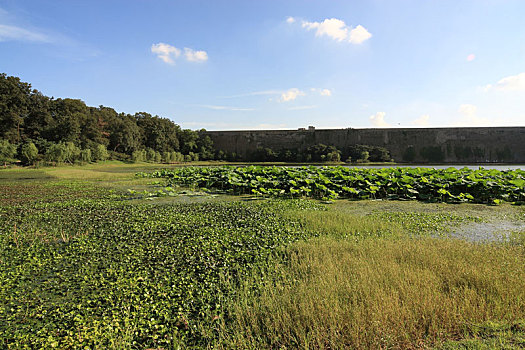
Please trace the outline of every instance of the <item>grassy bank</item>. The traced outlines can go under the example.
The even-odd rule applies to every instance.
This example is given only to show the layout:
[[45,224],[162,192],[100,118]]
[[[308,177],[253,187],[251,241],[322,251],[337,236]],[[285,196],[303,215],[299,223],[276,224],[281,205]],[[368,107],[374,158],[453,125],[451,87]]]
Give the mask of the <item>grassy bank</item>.
[[[240,348],[322,348],[327,349],[414,348],[436,345],[448,340],[468,337],[472,326],[494,321],[510,324],[525,319],[525,273],[523,269],[525,258],[522,247],[504,247],[438,239],[366,239],[358,242],[324,237],[306,242],[295,243],[287,249],[287,261],[277,267],[274,272],[279,278],[264,284],[256,298],[251,291],[252,281],[248,281],[237,303],[233,305],[234,323],[224,333],[226,345]],[[509,345],[523,346],[523,338],[508,341]],[[518,329],[525,331],[523,324]]]

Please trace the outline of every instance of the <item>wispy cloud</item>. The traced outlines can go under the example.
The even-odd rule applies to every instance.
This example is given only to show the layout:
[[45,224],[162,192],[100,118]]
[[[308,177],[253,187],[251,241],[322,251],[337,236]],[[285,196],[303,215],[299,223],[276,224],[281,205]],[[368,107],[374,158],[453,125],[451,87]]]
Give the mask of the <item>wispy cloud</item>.
[[504,91],[525,91],[525,72],[516,75],[510,76],[500,79],[497,83],[493,84],[489,84],[485,86],[485,91],[495,90]]
[[290,24],[294,23],[296,21],[294,17],[289,16],[288,18],[287,16],[286,22]]
[[417,126],[427,126],[429,125],[429,121],[430,117],[429,115],[423,115],[418,118],[414,120],[413,120],[411,124]]
[[254,96],[273,95],[277,95],[282,93],[284,91],[280,90],[264,90],[262,91],[257,91],[246,93],[239,94],[227,96],[223,96],[222,98],[232,98],[247,97]]
[[[175,60],[181,56],[182,50],[172,45],[160,42],[162,43],[152,44],[151,48],[151,52],[155,54],[160,59],[164,62],[171,65],[175,65]],[[206,51],[198,50],[194,50],[190,48],[184,48],[184,57],[187,61],[192,62],[204,62],[208,60],[208,55]]]
[[[236,98],[258,96],[278,96],[278,98],[270,99],[271,101],[284,102],[289,102],[294,100],[301,96],[306,96],[307,94],[306,92],[297,88],[292,88],[285,90],[267,90],[257,91],[239,94],[220,97],[223,98]],[[332,95],[332,90],[325,88],[310,88],[308,92],[309,96],[311,93],[326,97]]]
[[54,40],[49,36],[38,31],[30,30],[17,26],[10,25],[0,24],[0,41],[26,41],[46,43],[52,43]]
[[361,25],[358,25],[354,28],[349,26],[342,20],[334,18],[326,19],[321,22],[313,22],[303,21],[301,26],[307,30],[315,30],[315,35],[318,37],[326,36],[337,41],[346,41],[355,44],[360,44],[371,38],[372,34],[367,29]]
[[288,108],[287,110],[292,111],[300,110],[304,110],[313,109],[319,107],[316,105],[308,105],[304,106],[297,106]]
[[277,124],[266,123],[256,124],[244,124],[232,123],[210,122],[198,122],[193,121],[189,122],[180,122],[184,127],[195,128],[206,128],[224,130],[263,130],[282,129],[286,129],[287,125],[283,123]]
[[324,88],[311,88],[310,91],[314,93],[318,93],[320,96],[324,96],[327,97],[332,95],[332,90]]
[[478,108],[474,105],[470,104],[463,104],[459,106],[458,111],[461,115],[469,117],[476,115],[477,109]]
[[298,97],[300,96],[304,96],[305,94],[304,92],[296,88],[292,88],[282,93],[279,100],[281,102],[289,102],[294,100]]
[[463,104],[459,106],[458,111],[461,117],[452,125],[457,126],[464,126],[468,127],[483,126],[494,126],[494,122],[486,118],[479,117],[477,114],[478,109],[477,106],[470,104]]
[[236,107],[231,106],[213,105],[196,105],[196,106],[209,109],[216,110],[238,111],[252,111],[256,110],[254,108]]

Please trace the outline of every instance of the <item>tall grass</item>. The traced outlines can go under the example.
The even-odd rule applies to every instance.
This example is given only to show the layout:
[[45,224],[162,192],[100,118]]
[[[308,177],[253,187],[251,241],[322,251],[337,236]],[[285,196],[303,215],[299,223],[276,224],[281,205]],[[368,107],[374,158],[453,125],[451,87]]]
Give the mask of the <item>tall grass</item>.
[[401,349],[426,347],[448,339],[462,339],[471,325],[494,320],[510,322],[525,318],[525,252],[522,246],[480,245],[457,240],[431,239],[399,239],[351,241],[325,237],[295,244],[289,248],[286,261],[275,267],[275,275],[279,277],[261,284],[258,294],[253,293],[255,280],[249,280],[232,308],[231,325],[221,331],[221,345],[227,348],[313,348],[328,349],[351,348],[358,349],[381,348],[396,348]]
[[330,210],[324,211],[299,210],[289,211],[284,214],[286,219],[293,220],[297,220],[303,223],[306,229],[323,236],[329,236],[333,238],[349,238],[357,240],[367,238],[401,237],[406,234],[402,226],[398,223],[379,220],[377,218],[365,216],[359,216],[339,208],[330,208]]

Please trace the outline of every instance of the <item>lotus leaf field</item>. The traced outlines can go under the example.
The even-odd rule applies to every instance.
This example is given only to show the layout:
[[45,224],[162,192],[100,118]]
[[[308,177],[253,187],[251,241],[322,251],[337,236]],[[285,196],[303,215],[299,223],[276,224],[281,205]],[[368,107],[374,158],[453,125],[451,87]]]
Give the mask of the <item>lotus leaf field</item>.
[[[71,184],[1,185],[2,202],[0,211],[0,348],[113,348],[176,347],[177,342],[196,345],[212,335],[202,334],[204,327],[211,333],[217,320],[224,315],[223,302],[228,299],[234,285],[250,271],[262,263],[281,246],[306,237],[307,233],[297,223],[280,220],[277,214],[280,203],[254,203],[246,206],[239,202],[229,203],[171,205],[133,204],[114,194],[79,183]],[[301,203],[297,205],[316,208],[315,204]],[[49,196],[54,190],[59,196]],[[36,204],[31,198],[39,198]]]
[[139,173],[138,176],[158,178],[166,178],[169,185],[183,185],[225,191],[235,194],[249,194],[253,195],[289,197],[293,198],[306,197],[328,200],[338,198],[361,199],[411,199],[425,201],[454,202],[468,202],[497,204],[503,201],[521,203],[525,201],[525,170],[478,170],[449,168],[442,170],[427,168],[400,168],[366,169],[339,167],[274,167],[262,166],[226,167],[188,167],[169,170],[160,170],[149,174]]

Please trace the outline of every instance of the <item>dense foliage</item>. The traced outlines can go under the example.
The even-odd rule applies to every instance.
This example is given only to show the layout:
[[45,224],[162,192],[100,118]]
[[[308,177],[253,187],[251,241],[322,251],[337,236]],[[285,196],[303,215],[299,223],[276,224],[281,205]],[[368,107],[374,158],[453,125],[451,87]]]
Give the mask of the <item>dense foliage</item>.
[[[0,73],[0,162],[7,163],[17,158],[27,164],[31,164],[38,160],[45,160],[51,162],[80,162],[102,160],[110,155],[117,159],[130,159],[134,152],[145,152],[144,158],[134,157],[134,160],[162,161],[171,162],[174,153],[184,160],[213,159],[215,155],[211,139],[205,135],[204,130],[196,131],[181,128],[170,120],[142,112],[133,114],[118,113],[112,108],[102,106],[90,107],[80,100],[67,98],[49,98],[18,78]],[[108,155],[98,156],[102,152]]]
[[[388,150],[382,147],[365,145],[352,145],[341,150],[332,145],[317,144],[304,149],[281,149],[277,151],[267,147],[260,147],[247,156],[249,160],[255,162],[338,162],[342,161],[351,162],[389,162],[393,161]],[[230,155],[219,152],[217,156],[220,159],[235,160],[239,160],[239,156],[235,155]]]
[[0,348],[162,348],[175,347],[181,341],[187,344],[201,344],[214,335],[202,333],[205,329],[213,331],[215,324],[224,317],[224,301],[231,296],[232,288],[254,268],[266,261],[276,248],[306,235],[297,224],[279,219],[279,203],[229,203],[155,206],[122,201],[115,195],[78,184],[22,185],[0,185],[2,201],[0,207]]
[[510,170],[504,171],[479,169],[479,170],[447,168],[442,170],[427,168],[398,168],[364,169],[340,167],[277,167],[249,166],[247,167],[191,167],[169,170],[163,170],[141,175],[168,179],[168,185],[176,184],[222,190],[238,194],[248,194],[293,197],[310,197],[322,199],[344,198],[365,199],[414,199],[428,201],[466,201],[484,203],[499,203],[500,201],[525,202],[525,170]]

